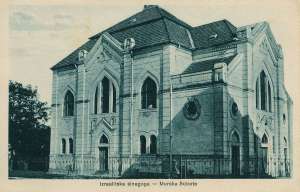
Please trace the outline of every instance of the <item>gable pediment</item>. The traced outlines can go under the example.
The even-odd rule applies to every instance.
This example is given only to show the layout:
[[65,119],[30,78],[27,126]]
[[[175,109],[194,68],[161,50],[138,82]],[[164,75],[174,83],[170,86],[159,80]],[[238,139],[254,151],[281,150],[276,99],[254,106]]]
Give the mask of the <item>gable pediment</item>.
[[277,44],[274,38],[270,28],[268,24],[267,23],[263,23],[264,26],[260,28],[261,29],[257,32],[256,33],[254,37],[256,46],[259,50],[270,58],[274,64],[275,65],[277,64],[278,60],[278,59],[282,57],[280,48]]
[[123,50],[120,43],[118,41],[108,34],[103,34],[97,41],[87,56],[85,62],[87,66],[88,67],[92,65],[94,63],[106,63],[111,61],[119,63],[121,63],[123,58]]
[[90,133],[92,134],[100,132],[106,129],[106,130],[113,131],[115,129],[113,125],[114,123],[114,119],[111,118],[110,120],[105,117],[103,117],[101,118],[95,119],[91,121],[91,128]]

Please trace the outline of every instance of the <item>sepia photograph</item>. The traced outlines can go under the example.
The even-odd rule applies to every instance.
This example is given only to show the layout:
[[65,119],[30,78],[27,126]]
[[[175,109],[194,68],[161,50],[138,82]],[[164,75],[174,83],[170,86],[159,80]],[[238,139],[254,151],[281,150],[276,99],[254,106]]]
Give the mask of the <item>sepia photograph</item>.
[[[269,1],[238,2],[231,1],[200,1],[196,3],[170,2],[125,1],[73,3],[36,4],[23,1],[12,1],[8,7],[8,79],[6,83],[8,90],[8,113],[7,144],[7,153],[6,179],[11,182],[21,180],[60,180],[100,181],[99,190],[104,186],[141,185],[166,186],[198,186],[197,182],[207,179],[238,181],[239,179],[289,181],[295,179],[295,162],[297,158],[293,152],[295,135],[298,134],[295,123],[297,103],[299,62],[299,25],[300,3],[293,0],[272,5]],[[130,179],[133,183],[122,183]],[[147,183],[148,178],[153,182]]]

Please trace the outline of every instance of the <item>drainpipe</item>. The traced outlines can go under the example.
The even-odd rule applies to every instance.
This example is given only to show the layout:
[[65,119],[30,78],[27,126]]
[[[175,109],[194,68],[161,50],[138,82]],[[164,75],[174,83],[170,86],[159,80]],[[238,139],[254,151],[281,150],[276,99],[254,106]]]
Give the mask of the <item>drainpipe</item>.
[[78,86],[78,68],[77,64],[74,64],[76,72],[76,76],[75,77],[76,79],[75,84],[76,82],[75,87],[75,97],[74,101],[75,99],[74,108],[74,119],[73,136],[73,155],[72,153],[73,159],[73,170],[75,170],[76,164],[76,160],[75,156],[76,152],[76,141],[77,141],[76,137],[76,133],[77,117],[77,105],[76,100],[77,102]]
[[169,143],[170,147],[169,145],[170,149],[170,158],[169,156],[170,162],[170,178],[172,178],[172,127],[173,129],[172,122],[172,90],[173,88],[171,78],[170,76],[170,145]]
[[133,127],[133,52],[131,49],[130,53],[131,65],[131,93],[130,110],[130,162],[131,164],[132,156],[132,141],[133,135],[132,137]]

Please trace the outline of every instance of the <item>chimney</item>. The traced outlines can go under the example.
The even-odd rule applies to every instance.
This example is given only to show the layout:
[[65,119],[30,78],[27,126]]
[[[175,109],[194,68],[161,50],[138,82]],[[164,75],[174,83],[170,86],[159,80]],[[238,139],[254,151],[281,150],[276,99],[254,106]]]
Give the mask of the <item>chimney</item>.
[[144,5],[144,10],[147,9],[151,8],[158,7],[158,5]]

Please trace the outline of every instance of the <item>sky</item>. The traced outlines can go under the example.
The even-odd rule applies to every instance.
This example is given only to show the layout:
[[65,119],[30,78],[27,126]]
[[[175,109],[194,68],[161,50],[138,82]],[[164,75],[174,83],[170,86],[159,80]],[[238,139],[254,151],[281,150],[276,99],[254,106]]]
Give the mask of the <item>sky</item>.
[[[51,95],[52,73],[50,68],[86,41],[91,36],[142,10],[144,4],[152,4],[141,1],[129,1],[132,3],[110,1],[114,3],[89,3],[90,1],[86,1],[88,3],[82,4],[60,4],[32,4],[18,3],[10,5],[9,14],[9,79],[32,85],[37,87],[41,100],[51,103]],[[251,1],[257,3],[244,2],[228,0],[228,1],[213,0],[209,1],[200,1],[196,4],[187,0],[185,1],[177,1],[167,4],[166,1],[155,3],[189,24],[195,26],[223,19],[227,19],[236,26],[242,26],[258,22],[265,21],[269,22],[272,31],[277,42],[282,45],[284,53],[285,65],[285,83],[288,91],[293,98],[297,94],[298,90],[294,89],[297,76],[297,66],[299,63],[299,40],[299,19],[300,7],[298,3],[292,0],[282,1]]]

